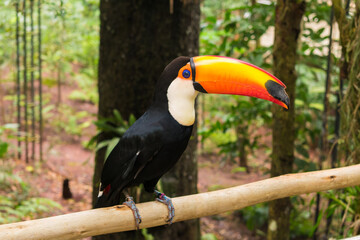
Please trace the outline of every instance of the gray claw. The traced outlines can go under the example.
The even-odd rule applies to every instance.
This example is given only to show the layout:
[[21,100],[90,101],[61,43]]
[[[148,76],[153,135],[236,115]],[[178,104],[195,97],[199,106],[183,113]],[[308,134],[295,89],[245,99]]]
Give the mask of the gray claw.
[[168,207],[168,212],[169,212],[167,221],[169,225],[172,224],[173,219],[175,216],[175,209],[172,203],[172,202],[171,198],[167,197],[165,194],[158,192],[157,194],[158,198],[156,198],[156,200],[164,204]]
[[127,202],[123,202],[123,205],[125,205],[131,209],[133,213],[135,220],[136,229],[139,230],[139,226],[142,221],[141,217],[139,213],[139,211],[135,204],[135,202],[134,202],[132,197],[126,197]]

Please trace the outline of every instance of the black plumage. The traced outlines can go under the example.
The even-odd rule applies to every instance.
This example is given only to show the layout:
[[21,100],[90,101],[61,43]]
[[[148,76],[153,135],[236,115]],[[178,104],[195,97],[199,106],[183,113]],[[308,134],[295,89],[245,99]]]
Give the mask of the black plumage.
[[128,129],[119,142],[110,154],[105,163],[102,171],[100,191],[104,193],[99,197],[95,207],[105,207],[119,204],[120,194],[125,188],[138,185],[143,183],[144,187],[147,192],[153,193],[156,185],[161,176],[174,166],[186,148],[191,135],[193,126],[184,126],[178,123],[171,115],[168,110],[167,91],[170,84],[177,76],[179,69],[189,62],[189,57],[179,57],[171,62],[164,70],[159,79],[153,101],[149,109]]

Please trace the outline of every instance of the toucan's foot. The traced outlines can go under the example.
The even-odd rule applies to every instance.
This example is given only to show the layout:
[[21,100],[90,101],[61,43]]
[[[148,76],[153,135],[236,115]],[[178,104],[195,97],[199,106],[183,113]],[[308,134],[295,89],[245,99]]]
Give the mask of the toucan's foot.
[[169,225],[172,224],[173,219],[175,216],[175,209],[172,203],[172,202],[171,198],[167,197],[164,193],[162,193],[156,190],[154,192],[157,197],[156,200],[164,204],[168,207],[168,212],[169,212],[167,221]]
[[139,211],[135,204],[135,202],[134,202],[132,197],[128,196],[126,198],[126,202],[123,202],[123,205],[125,205],[131,209],[133,213],[135,220],[136,229],[139,230],[139,226],[142,221],[141,217],[139,213]]

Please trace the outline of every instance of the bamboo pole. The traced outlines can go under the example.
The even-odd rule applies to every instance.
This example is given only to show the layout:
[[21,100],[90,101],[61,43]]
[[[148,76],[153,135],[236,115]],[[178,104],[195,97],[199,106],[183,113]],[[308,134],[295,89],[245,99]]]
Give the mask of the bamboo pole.
[[38,87],[39,101],[39,153],[40,157],[39,158],[42,163],[43,157],[43,121],[42,110],[43,106],[42,97],[42,61],[41,56],[42,51],[41,38],[42,35],[41,30],[41,0],[38,0],[38,6],[37,4],[38,10],[38,65],[39,83]]
[[34,60],[34,34],[35,36],[34,27],[34,17],[33,19],[34,13],[34,0],[30,0],[30,23],[31,29],[30,50],[30,60],[31,64],[30,73],[30,82],[31,82],[30,86],[31,90],[30,89],[31,107],[31,140],[30,138],[32,150],[31,151],[31,160],[34,161],[35,157],[35,139],[36,141],[35,132],[35,97],[34,76],[35,65]]
[[18,159],[21,159],[21,139],[20,141],[22,127],[21,120],[21,87],[20,76],[21,72],[20,67],[20,36],[19,31],[20,33],[19,18],[19,0],[15,1],[16,17],[16,88],[17,96],[16,100],[17,104],[17,122],[18,126],[17,135],[17,147],[18,145],[17,153]]
[[[360,164],[351,166],[326,170],[303,173],[289,174],[239,186],[216,191],[174,198],[172,199],[176,211],[175,222],[212,215],[235,210],[259,203],[269,201],[280,198],[309,193],[360,185]],[[0,239],[32,240],[37,239],[76,239],[103,234],[117,232],[135,230],[134,218],[132,213],[129,208],[120,205],[112,207],[90,210],[35,220],[9,224],[4,225],[0,225]],[[139,228],[147,228],[166,224],[166,220],[168,212],[166,206],[158,202],[148,202],[139,204],[137,206],[142,217],[142,222]]]
[[24,118],[25,124],[24,122],[25,128],[24,127],[25,133],[25,160],[27,164],[29,162],[28,147],[28,89],[27,68],[27,10],[26,12],[27,7],[26,2],[28,0],[23,0],[23,67],[23,71],[24,97]]

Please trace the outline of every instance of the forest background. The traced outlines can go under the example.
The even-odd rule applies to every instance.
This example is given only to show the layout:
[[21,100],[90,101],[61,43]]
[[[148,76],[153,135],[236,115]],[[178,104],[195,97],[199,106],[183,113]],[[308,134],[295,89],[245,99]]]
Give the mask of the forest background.
[[[288,62],[294,62],[294,79],[284,79],[294,83],[296,97],[293,102],[294,116],[288,129],[293,129],[294,135],[279,136],[284,141],[293,142],[293,154],[289,169],[279,169],[280,173],[273,173],[277,138],[271,137],[279,119],[273,119],[273,113],[279,111],[268,102],[246,97],[202,95],[198,101],[198,124],[196,140],[192,145],[197,167],[193,173],[199,179],[189,191],[205,192],[254,181],[287,172],[301,172],[360,163],[359,93],[360,77],[360,1],[287,1],[282,2],[253,0],[225,1],[203,0],[205,1],[163,1],[164,12],[173,18],[178,9],[185,10],[195,19],[199,17],[198,39],[199,46],[194,45],[187,55],[222,55],[241,59],[281,75],[276,57],[283,46],[276,43],[280,35],[294,36],[295,51]],[[110,151],[126,129],[141,113],[143,106],[135,111],[113,111],[105,118],[98,117],[99,99],[98,85],[101,14],[105,13],[99,1],[50,1],[8,1],[0,2],[0,160],[0,224],[89,209],[92,203],[93,170],[99,170],[94,162],[95,153]],[[276,204],[263,203],[233,212],[201,219],[191,233],[194,239],[314,239],[322,237],[346,237],[359,234],[360,224],[360,187],[292,197],[285,202],[291,208],[285,221],[286,231],[275,237],[270,233],[272,214],[276,213]],[[298,33],[280,31],[279,23],[287,11],[294,11],[287,17],[300,19],[299,23],[289,21],[289,28],[298,29]],[[160,233],[144,230],[138,238],[158,238]],[[70,179],[71,199],[63,199],[63,188],[67,189],[66,179]],[[185,168],[172,174],[181,177]],[[161,70],[166,64],[166,60],[156,67]],[[188,194],[184,191],[171,193],[175,195]],[[109,133],[103,140],[100,131]],[[175,188],[162,182],[164,188]],[[126,59],[133,64],[140,60]]]

